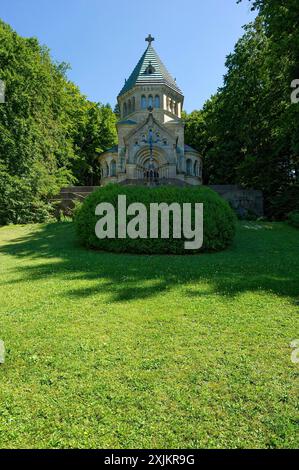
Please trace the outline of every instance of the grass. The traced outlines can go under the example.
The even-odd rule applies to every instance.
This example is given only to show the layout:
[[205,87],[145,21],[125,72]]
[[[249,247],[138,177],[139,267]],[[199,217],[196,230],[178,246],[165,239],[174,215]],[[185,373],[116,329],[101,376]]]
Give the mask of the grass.
[[267,448],[298,447],[298,387],[299,365],[291,362],[290,342],[299,337],[299,231],[282,223],[245,223],[240,224],[235,244],[226,252],[191,256],[145,256],[123,255],[87,251],[76,245],[72,223],[25,226],[8,226],[0,229],[0,338],[4,340],[7,348],[6,363],[0,367],[0,448],[15,448],[114,448]]

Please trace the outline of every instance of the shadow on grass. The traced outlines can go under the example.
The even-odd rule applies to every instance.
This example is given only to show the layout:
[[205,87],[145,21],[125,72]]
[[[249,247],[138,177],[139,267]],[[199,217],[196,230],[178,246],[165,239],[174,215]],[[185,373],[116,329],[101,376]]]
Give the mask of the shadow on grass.
[[[0,247],[0,252],[19,258],[28,259],[28,264],[18,264],[15,271],[18,277],[14,282],[18,283],[24,280],[34,281],[51,277],[57,278],[57,282],[61,282],[65,279],[74,281],[71,288],[66,295],[81,297],[93,295],[104,291],[110,294],[112,302],[127,301],[152,297],[179,285],[184,289],[187,296],[202,296],[213,293],[228,296],[234,296],[245,291],[270,291],[277,295],[299,299],[299,232],[284,224],[267,224],[257,231],[240,226],[234,245],[226,251],[220,253],[183,256],[147,256],[109,253],[86,250],[77,243],[73,225],[69,223],[54,223],[45,225],[21,238],[16,238]],[[76,280],[91,281],[86,288],[76,288]],[[202,284],[197,290],[196,283],[203,282],[207,287],[207,291],[203,291]]]

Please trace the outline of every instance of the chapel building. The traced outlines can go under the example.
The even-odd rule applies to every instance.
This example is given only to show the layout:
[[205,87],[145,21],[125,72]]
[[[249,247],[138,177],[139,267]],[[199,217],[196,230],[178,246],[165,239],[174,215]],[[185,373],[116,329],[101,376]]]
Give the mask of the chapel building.
[[101,184],[105,185],[112,182],[127,184],[161,184],[198,185],[202,184],[202,159],[198,152],[184,143],[184,123],[181,116],[184,99],[182,92],[160,59],[152,44],[154,39],[150,34],[146,39],[148,46],[129,78],[125,83],[117,98],[120,112],[120,119],[117,124],[118,140],[119,144],[98,156],[101,169]]

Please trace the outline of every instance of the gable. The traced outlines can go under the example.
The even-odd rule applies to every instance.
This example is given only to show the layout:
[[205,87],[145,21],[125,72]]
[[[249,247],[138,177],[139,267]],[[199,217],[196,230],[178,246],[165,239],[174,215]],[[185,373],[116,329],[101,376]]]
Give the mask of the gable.
[[124,138],[125,142],[127,143],[137,137],[139,141],[139,139],[142,134],[148,135],[149,128],[153,128],[153,132],[156,134],[160,134],[161,140],[165,138],[169,141],[174,142],[176,141],[176,137],[173,133],[157,120],[153,116],[152,114],[149,114],[148,118],[134,129],[127,134]]

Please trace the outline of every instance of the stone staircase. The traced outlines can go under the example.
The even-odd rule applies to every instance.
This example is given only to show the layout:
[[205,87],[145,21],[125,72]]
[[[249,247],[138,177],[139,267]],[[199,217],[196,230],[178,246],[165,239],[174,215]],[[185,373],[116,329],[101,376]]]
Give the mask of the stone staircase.
[[76,201],[82,201],[91,193],[99,188],[98,186],[74,186],[70,187],[62,188],[59,195],[54,198],[54,201],[57,201],[57,215],[61,212],[66,215],[70,215],[75,207]]

